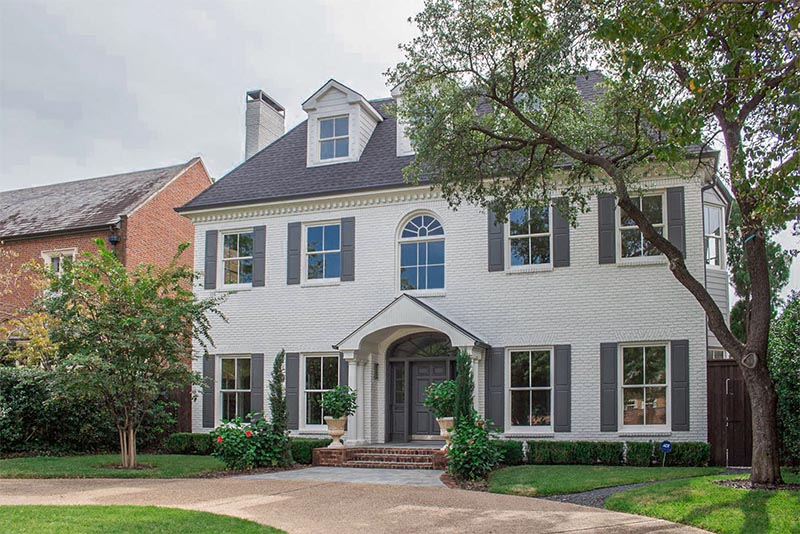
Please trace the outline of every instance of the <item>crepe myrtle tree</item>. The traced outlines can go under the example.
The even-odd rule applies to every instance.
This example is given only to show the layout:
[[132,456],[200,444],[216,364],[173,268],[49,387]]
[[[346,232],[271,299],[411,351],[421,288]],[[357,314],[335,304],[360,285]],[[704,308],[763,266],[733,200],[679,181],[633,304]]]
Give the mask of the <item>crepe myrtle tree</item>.
[[133,468],[137,465],[136,444],[137,432],[148,411],[163,394],[202,381],[191,369],[192,341],[204,350],[213,343],[210,333],[210,315],[221,315],[218,310],[219,298],[197,299],[191,291],[196,274],[176,261],[189,244],[182,244],[171,263],[164,269],[143,263],[129,272],[102,240],[97,239],[97,253],[85,253],[74,261],[66,264],[62,274],[48,272],[49,290],[34,304],[38,311],[51,317],[49,336],[58,347],[60,368],[65,374],[70,387],[100,395],[109,416],[118,429],[122,468]]
[[[574,223],[576,213],[587,210],[589,197],[602,190],[614,193],[618,205],[636,223],[645,239],[665,256],[674,278],[689,291],[705,311],[709,328],[742,368],[753,407],[753,483],[780,483],[775,390],[765,363],[771,302],[764,241],[766,230],[785,224],[787,214],[797,211],[798,181],[796,132],[799,125],[797,63],[797,7],[789,2],[659,1],[498,0],[427,0],[422,11],[412,19],[419,31],[418,37],[400,47],[406,58],[387,72],[388,81],[402,92],[396,112],[415,149],[416,159],[405,170],[409,182],[428,177],[455,208],[462,200],[489,207],[502,219],[515,207],[546,206],[554,195],[566,197],[565,215]],[[636,202],[650,172],[669,172],[689,179],[701,172],[715,172],[716,158],[708,156],[708,146],[721,146],[728,163],[727,180],[743,216],[744,244],[751,284],[750,334],[745,345],[735,337],[703,283],[688,270],[681,250],[655,229]],[[598,93],[582,96],[576,83],[585,80],[590,66],[599,67],[605,78]]]

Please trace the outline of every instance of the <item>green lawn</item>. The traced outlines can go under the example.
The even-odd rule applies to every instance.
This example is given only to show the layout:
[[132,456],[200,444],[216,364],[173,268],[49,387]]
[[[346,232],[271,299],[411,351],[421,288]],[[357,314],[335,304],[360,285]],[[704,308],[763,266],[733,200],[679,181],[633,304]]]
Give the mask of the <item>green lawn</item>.
[[139,463],[152,466],[152,468],[138,469],[122,469],[111,467],[120,463],[119,455],[95,455],[60,457],[31,457],[7,459],[0,460],[0,478],[179,478],[195,476],[199,474],[223,470],[225,465],[215,458],[208,456],[182,455],[155,455],[143,454],[138,456]]
[[599,466],[578,465],[528,465],[503,468],[492,473],[489,478],[489,492],[527,496],[543,496],[581,492],[599,488],[643,482],[718,474],[725,471],[721,468],[648,467]]
[[29,534],[49,532],[64,534],[78,533],[83,534],[104,534],[111,533],[134,534],[206,533],[235,532],[239,534],[276,534],[285,532],[250,521],[232,517],[208,513],[149,506],[0,506],[0,532],[13,532],[19,534]]
[[[724,476],[665,482],[625,491],[609,497],[605,504],[607,509],[665,519],[720,533],[800,533],[800,492],[788,491],[747,490],[724,487],[713,484],[714,480],[737,478],[742,476]],[[800,483],[800,477],[784,472],[784,482]]]

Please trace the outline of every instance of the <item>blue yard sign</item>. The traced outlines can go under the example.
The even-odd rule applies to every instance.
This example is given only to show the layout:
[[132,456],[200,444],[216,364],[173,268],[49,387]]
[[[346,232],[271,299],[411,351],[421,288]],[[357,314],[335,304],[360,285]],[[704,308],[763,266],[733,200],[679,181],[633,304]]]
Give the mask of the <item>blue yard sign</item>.
[[670,441],[666,440],[661,442],[660,446],[660,450],[664,453],[670,453],[672,450],[672,444]]

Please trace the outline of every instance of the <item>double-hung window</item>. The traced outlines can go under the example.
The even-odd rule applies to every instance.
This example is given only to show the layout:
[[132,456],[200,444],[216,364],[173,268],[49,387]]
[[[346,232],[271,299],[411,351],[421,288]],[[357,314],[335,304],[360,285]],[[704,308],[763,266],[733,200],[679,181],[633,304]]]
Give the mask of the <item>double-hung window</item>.
[[400,291],[445,289],[445,244],[443,227],[437,219],[430,215],[418,215],[411,218],[404,226],[401,232],[399,241],[400,253]]
[[60,250],[46,251],[42,253],[42,257],[45,263],[53,273],[59,276],[64,272],[64,268],[66,264],[74,260],[76,253],[76,249],[64,249]]
[[721,207],[704,205],[704,230],[706,257],[706,264],[710,266],[723,267],[723,211]]
[[520,208],[512,210],[509,216],[509,263],[512,268],[530,265],[545,265],[551,263],[551,230],[550,211],[548,207],[530,209]]
[[511,427],[536,427],[540,429],[551,426],[552,416],[552,351],[548,349],[534,349],[530,350],[512,350],[509,354],[509,369],[510,423]]
[[[634,258],[661,255],[661,252],[646,239],[637,225],[624,210],[619,209],[619,223],[618,228],[619,232],[620,254],[621,258]],[[656,194],[637,197],[631,199],[643,213],[659,234],[664,235],[664,222],[665,218],[664,211],[665,203],[663,194]]]
[[221,420],[230,420],[236,417],[245,417],[251,410],[251,362],[250,357],[220,357],[221,377],[220,384]]
[[331,279],[335,280],[340,278],[341,264],[340,233],[340,224],[320,224],[306,227],[306,277],[308,281]]
[[326,160],[338,158],[344,158],[349,156],[349,116],[344,116],[321,119],[319,120],[320,160]]
[[232,232],[223,234],[223,284],[228,285],[251,284],[253,271],[253,231],[244,231],[242,232]]
[[621,355],[622,419],[624,427],[663,426],[667,425],[668,381],[668,353],[666,344],[621,346]]
[[323,355],[319,356],[305,356],[304,396],[305,400],[305,425],[322,425],[324,421],[324,413],[322,407],[322,397],[323,393],[337,387],[339,378],[339,355]]

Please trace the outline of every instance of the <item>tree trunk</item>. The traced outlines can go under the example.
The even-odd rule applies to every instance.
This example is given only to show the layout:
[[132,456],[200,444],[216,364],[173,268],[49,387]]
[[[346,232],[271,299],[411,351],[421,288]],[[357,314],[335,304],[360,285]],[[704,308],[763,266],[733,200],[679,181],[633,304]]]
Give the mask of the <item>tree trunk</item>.
[[769,485],[782,483],[780,467],[779,438],[777,430],[777,395],[767,366],[766,351],[762,352],[750,351],[756,354],[756,366],[750,370],[747,365],[740,365],[743,373],[750,398],[752,415],[752,427],[753,439],[751,483]]
[[136,430],[131,426],[129,425],[124,427],[118,427],[120,443],[120,447],[121,463],[123,468],[134,468],[137,462],[136,439]]

